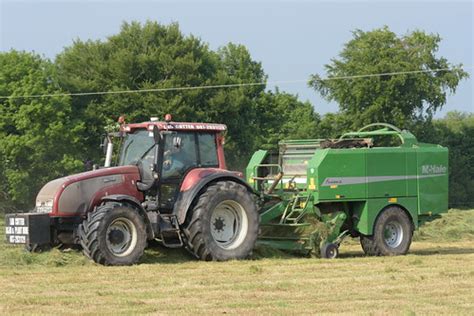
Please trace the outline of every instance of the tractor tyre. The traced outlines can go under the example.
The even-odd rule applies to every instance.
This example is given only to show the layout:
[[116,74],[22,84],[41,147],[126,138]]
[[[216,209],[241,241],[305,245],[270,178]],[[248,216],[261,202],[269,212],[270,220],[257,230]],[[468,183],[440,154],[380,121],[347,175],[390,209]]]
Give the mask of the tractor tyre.
[[382,211],[375,223],[374,228],[374,232],[372,236],[361,236],[360,239],[362,248],[367,255],[376,256],[384,256],[403,255],[407,253],[410,247],[414,230],[413,225],[409,217],[404,210],[396,206],[391,206]]
[[133,207],[117,203],[106,203],[96,208],[94,212],[88,213],[86,218],[79,227],[78,231],[81,245],[85,255],[97,263],[105,265],[131,265],[136,263],[143,254],[146,244],[146,227],[143,219],[140,215]]
[[259,227],[259,216],[256,205],[252,195],[244,186],[232,181],[222,181],[209,185],[196,199],[194,205],[188,214],[183,230],[187,243],[187,249],[198,259],[208,261],[212,260],[219,261],[247,258],[251,253],[256,243]]
[[28,252],[37,253],[41,253],[47,251],[51,249],[51,245],[49,244],[29,244],[25,246],[25,250]]

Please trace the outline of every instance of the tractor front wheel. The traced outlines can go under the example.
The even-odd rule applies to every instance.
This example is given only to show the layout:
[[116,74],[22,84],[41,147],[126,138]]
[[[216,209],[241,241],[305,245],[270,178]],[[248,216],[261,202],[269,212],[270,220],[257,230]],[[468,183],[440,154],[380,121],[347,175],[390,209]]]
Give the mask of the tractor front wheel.
[[410,219],[402,208],[395,206],[391,206],[382,211],[382,212],[377,219],[374,226],[374,232],[372,236],[361,236],[360,239],[362,248],[367,255],[378,256],[403,255],[407,253],[411,244],[413,233],[413,225]]
[[94,212],[88,213],[87,217],[79,227],[79,235],[82,248],[85,255],[97,263],[105,265],[130,265],[136,263],[143,254],[146,244],[146,230],[144,220],[135,209],[130,206],[116,203],[106,203],[96,208]]
[[215,260],[220,261],[234,259],[242,259],[248,257],[251,253],[253,249],[257,238],[259,226],[259,215],[254,201],[251,194],[244,186],[232,181],[222,181],[211,185],[198,197],[194,207],[190,212],[186,221],[184,231],[187,241],[187,249],[198,258],[202,260]]

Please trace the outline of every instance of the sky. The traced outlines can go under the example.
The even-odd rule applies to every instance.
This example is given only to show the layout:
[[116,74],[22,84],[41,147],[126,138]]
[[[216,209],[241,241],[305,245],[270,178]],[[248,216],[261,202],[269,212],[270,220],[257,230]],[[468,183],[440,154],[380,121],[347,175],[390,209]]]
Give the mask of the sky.
[[[386,25],[400,36],[417,29],[442,36],[438,54],[454,64],[462,63],[466,67],[474,67],[473,35],[474,23],[474,0],[470,1],[308,1],[299,0],[289,1],[250,0],[216,1],[144,1],[121,1],[113,0],[91,1],[0,0],[0,51],[7,51],[11,49],[31,51],[52,59],[76,39],[103,40],[119,31],[122,22],[154,20],[164,24],[178,22],[184,34],[193,34],[209,44],[212,49],[216,49],[230,42],[242,44],[248,48],[253,58],[261,63],[270,81],[280,81],[307,80],[312,73],[325,76],[324,65],[341,52],[344,44],[351,39],[353,29],[368,31]],[[474,112],[474,72],[470,68],[471,77],[461,82],[455,94],[448,97],[447,103],[436,116],[441,117],[448,111],[459,111]],[[278,84],[279,90],[298,94],[301,100],[310,100],[317,113],[337,112],[337,103],[326,101],[304,82]]]

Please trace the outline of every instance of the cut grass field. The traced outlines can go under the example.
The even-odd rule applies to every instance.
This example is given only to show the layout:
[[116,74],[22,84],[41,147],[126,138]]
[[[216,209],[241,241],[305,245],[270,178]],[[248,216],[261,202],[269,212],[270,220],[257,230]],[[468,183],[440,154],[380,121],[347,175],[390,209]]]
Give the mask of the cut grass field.
[[[341,259],[325,260],[290,256],[282,253],[259,249],[253,260],[222,262],[198,262],[181,250],[169,250],[157,247],[147,250],[141,264],[129,267],[105,267],[93,264],[76,251],[62,252],[55,250],[41,254],[30,254],[17,247],[0,244],[0,314],[126,314],[145,313],[168,314],[306,314],[344,313],[349,314],[474,314],[474,211],[451,211],[442,218],[423,227],[416,235],[409,254],[401,257],[365,257],[356,241],[348,240],[340,248]],[[2,225],[0,238],[4,239]]]

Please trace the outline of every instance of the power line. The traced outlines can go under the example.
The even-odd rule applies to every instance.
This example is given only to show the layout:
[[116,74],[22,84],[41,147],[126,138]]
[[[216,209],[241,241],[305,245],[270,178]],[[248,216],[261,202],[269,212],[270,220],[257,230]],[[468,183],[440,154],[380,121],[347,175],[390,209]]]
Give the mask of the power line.
[[[244,87],[268,85],[288,84],[308,82],[307,78],[299,80],[275,81],[251,82],[247,83],[226,84],[195,86],[172,87],[166,88],[134,89],[125,90],[107,91],[87,92],[65,93],[39,94],[15,96],[0,96],[0,99],[18,99],[22,98],[24,99],[52,97],[75,96],[107,95],[118,94],[146,93],[155,92],[183,91],[186,90],[197,90]],[[443,72],[472,69],[474,67],[464,67],[460,68],[445,68],[422,70],[392,72],[343,76],[330,77],[317,79],[319,81],[349,80],[365,78],[376,77],[400,75],[424,73]]]

